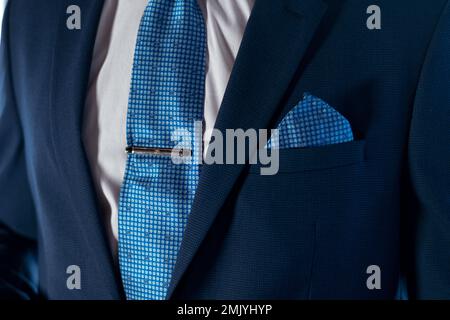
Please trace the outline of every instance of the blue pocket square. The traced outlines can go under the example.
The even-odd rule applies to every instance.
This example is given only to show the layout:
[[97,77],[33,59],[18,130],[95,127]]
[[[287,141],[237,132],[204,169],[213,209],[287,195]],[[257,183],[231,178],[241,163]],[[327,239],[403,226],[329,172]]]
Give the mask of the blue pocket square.
[[278,133],[273,136],[268,142],[267,147],[280,149],[295,148],[316,147],[343,143],[353,141],[354,139],[352,129],[348,120],[328,104],[319,98],[307,93],[306,92],[301,102],[290,111],[283,119],[278,127]]

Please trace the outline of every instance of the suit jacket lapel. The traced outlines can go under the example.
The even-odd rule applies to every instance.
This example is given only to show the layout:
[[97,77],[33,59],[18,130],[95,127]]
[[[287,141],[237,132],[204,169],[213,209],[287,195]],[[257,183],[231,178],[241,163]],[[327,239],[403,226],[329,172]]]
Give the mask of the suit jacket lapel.
[[[327,6],[320,0],[257,0],[248,24],[244,37],[224,98],[215,127],[223,132],[227,129],[258,129],[271,128],[278,107],[286,94],[287,89],[305,54],[310,42],[326,11]],[[244,167],[240,165],[214,165],[203,167],[200,181],[190,217],[188,222],[169,290],[168,297],[172,295],[224,203],[232,190]]]
[[[51,99],[52,129],[54,141],[55,163],[57,164],[63,178],[62,183],[66,183],[70,191],[69,197],[71,201],[68,205],[72,207],[74,213],[78,215],[80,229],[84,233],[85,247],[93,251],[88,254],[95,257],[97,266],[97,277],[103,277],[102,281],[105,287],[98,290],[99,299],[115,299],[120,298],[120,289],[116,280],[114,265],[106,239],[100,214],[97,209],[97,204],[89,169],[81,140],[82,116],[84,107],[92,57],[99,19],[103,5],[103,0],[66,0],[59,1],[61,18],[59,24],[53,59],[53,78]],[[81,30],[69,30],[66,25],[66,8],[71,5],[78,5],[81,10]]]

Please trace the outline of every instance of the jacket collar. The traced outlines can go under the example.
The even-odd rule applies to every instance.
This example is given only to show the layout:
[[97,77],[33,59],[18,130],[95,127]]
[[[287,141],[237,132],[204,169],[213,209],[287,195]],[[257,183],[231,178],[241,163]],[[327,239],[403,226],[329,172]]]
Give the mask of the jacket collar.
[[[100,214],[97,206],[97,202],[88,164],[81,138],[82,121],[93,50],[99,21],[103,6],[103,0],[62,0],[53,2],[60,7],[58,8],[60,14],[53,55],[51,93],[50,92],[51,124],[55,162],[62,177],[61,183],[65,183],[68,193],[69,205],[77,216],[80,230],[86,243],[85,247],[93,251],[86,254],[96,258],[97,274],[104,285],[97,293],[99,299],[119,299],[121,295],[121,289],[115,273],[113,261]],[[67,16],[66,9],[72,5],[78,5],[81,10],[81,30],[68,30],[66,23]]]

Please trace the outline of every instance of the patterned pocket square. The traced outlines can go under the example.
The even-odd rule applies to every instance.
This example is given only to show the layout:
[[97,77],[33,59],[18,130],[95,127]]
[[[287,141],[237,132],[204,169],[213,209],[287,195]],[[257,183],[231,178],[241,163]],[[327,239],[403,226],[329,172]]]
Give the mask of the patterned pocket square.
[[349,121],[328,104],[322,100],[306,92],[302,101],[287,114],[278,126],[278,133],[271,137],[267,145],[268,148],[284,149],[295,148],[316,147],[349,142],[355,140]]

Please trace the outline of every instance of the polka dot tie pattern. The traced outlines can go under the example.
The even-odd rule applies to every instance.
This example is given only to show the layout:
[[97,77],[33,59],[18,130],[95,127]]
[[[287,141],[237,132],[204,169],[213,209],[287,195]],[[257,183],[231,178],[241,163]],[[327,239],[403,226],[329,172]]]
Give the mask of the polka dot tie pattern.
[[[181,129],[188,133],[196,151],[199,147],[194,140],[194,122],[203,120],[206,56],[206,31],[202,13],[196,0],[150,0],[142,19],[136,44],[127,117],[127,142],[129,147],[170,149],[176,147],[178,141],[172,141],[173,133]],[[164,300],[168,289],[199,179],[199,165],[194,163],[174,164],[170,156],[150,154],[136,154],[130,153],[128,157],[119,203],[119,258],[121,275],[127,299],[134,300]]]

